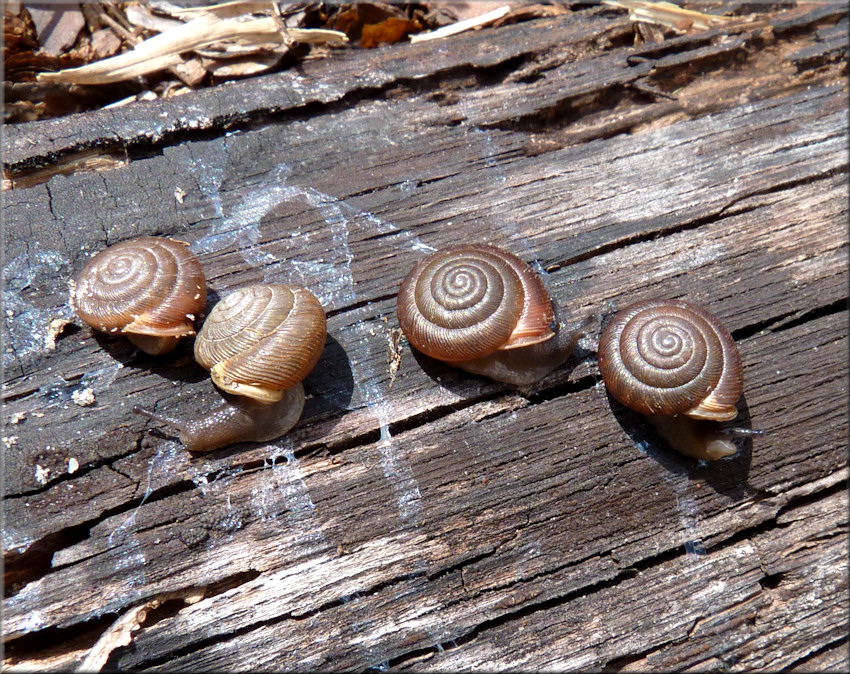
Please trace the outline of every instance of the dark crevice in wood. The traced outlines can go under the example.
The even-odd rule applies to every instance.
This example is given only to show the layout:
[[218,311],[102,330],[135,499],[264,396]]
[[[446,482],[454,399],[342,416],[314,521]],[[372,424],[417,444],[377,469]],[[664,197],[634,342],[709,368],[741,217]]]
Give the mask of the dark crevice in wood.
[[204,595],[205,599],[211,597],[221,594],[249,582],[254,580],[263,574],[259,571],[253,569],[236,573],[215,582],[207,587]]
[[29,632],[3,644],[5,652],[4,657],[4,665],[8,667],[22,660],[33,659],[66,653],[73,650],[81,650],[93,647],[102,635],[116,621],[116,615],[111,613],[106,614],[63,628],[53,626],[37,631]]
[[[776,518],[791,510],[815,504],[823,499],[838,493],[842,493],[847,492],[848,486],[848,481],[840,481],[821,490],[815,491],[811,493],[792,498],[779,509],[776,515]],[[778,525],[782,527],[788,525]]]
[[826,3],[815,7],[809,13],[784,20],[781,17],[772,22],[774,34],[785,39],[790,39],[811,31],[813,27],[835,24],[848,15],[846,3]]
[[45,576],[50,572],[53,555],[60,550],[70,547],[88,538],[92,527],[96,524],[96,521],[90,521],[59,530],[46,536],[30,545],[24,553],[8,552],[3,558],[4,574],[4,596],[8,598],[14,596],[27,584]]
[[812,174],[803,178],[774,183],[763,189],[757,190],[738,196],[722,207],[714,217],[718,220],[729,215],[739,215],[754,210],[752,206],[732,212],[733,207],[738,203],[757,197],[775,194],[799,187],[814,184],[822,180],[827,180],[833,177],[846,174],[850,171],[850,165],[845,165],[819,173]]
[[796,316],[791,320],[780,325],[775,326],[771,328],[773,332],[779,332],[794,328],[806,323],[831,316],[835,314],[847,312],[850,307],[848,304],[848,298],[845,297],[830,304],[825,306],[816,308]]
[[[536,111],[523,117],[480,124],[481,129],[493,129],[531,133],[547,133],[576,125],[581,119],[603,111],[611,111],[626,105],[636,108],[646,100],[646,94],[626,83],[617,83],[606,88],[563,98],[553,105]],[[598,139],[605,139],[629,131],[635,124],[643,124],[650,120],[642,116],[632,125],[604,125],[597,132],[581,137],[582,142]],[[663,110],[667,111],[667,106],[663,106]]]
[[164,486],[103,512],[97,517],[52,533],[33,543],[22,553],[8,553],[4,558],[4,582],[8,597],[15,595],[26,585],[48,575],[59,568],[51,566],[53,555],[57,552],[72,546],[88,538],[93,527],[111,517],[132,511],[139,507],[144,503],[152,503],[197,488],[196,484],[190,480],[182,480]]
[[[428,425],[474,406],[518,393],[531,404],[540,404],[558,398],[581,392],[596,385],[596,381],[591,377],[585,377],[548,389],[523,394],[511,388],[469,397],[451,404],[432,407],[425,411],[390,423],[388,427],[389,435],[394,436]],[[356,447],[380,441],[381,428],[377,428],[348,438],[344,441],[331,444],[313,443],[305,446],[296,451],[296,457],[313,453],[320,448],[325,450],[331,456]],[[510,405],[508,409],[497,411],[481,419],[488,419],[512,411],[516,407]]]
[[637,49],[627,56],[627,63],[633,66],[649,61],[657,61],[668,55],[681,54],[681,48],[683,47],[690,51],[709,46],[723,33],[719,31],[711,31],[706,33],[672,37],[660,43],[648,45]]
[[[462,410],[480,403],[490,401],[504,395],[504,391],[499,391],[490,394],[475,396],[447,405],[437,406],[415,415],[389,423],[387,430],[393,436],[437,421]],[[378,442],[381,437],[381,428],[376,428],[364,433],[351,436],[342,441],[328,445],[323,443],[311,443],[296,451],[296,456],[314,452],[320,448],[324,449],[329,455],[333,456],[353,448]]]
[[820,667],[811,667],[807,664],[817,658],[834,650],[841,649],[846,653],[848,649],[848,644],[850,637],[845,636],[827,643],[809,653],[804,657],[793,662],[784,667],[785,671],[801,672],[814,671],[822,671]]
[[161,656],[134,664],[135,669],[151,668],[167,664],[170,660],[184,656],[227,641],[235,640],[245,634],[290,621],[302,621],[311,619],[320,613],[343,605],[356,599],[370,597],[398,584],[426,577],[426,572],[422,570],[390,578],[365,589],[343,597],[326,602],[321,605],[302,612],[288,612],[277,616],[229,630],[225,635],[215,634],[209,637],[198,640]]
[[[114,624],[116,617],[112,612],[66,627],[50,627],[43,630],[28,633],[9,642],[6,646],[6,657],[12,660],[20,660],[44,654],[46,644],[59,644],[57,652],[67,652],[72,644],[75,650],[94,646],[102,634]],[[161,621],[174,616],[191,603],[186,599],[193,593],[191,587],[185,590],[186,597],[175,597],[166,600],[159,606],[149,611],[141,625],[145,628],[149,628]],[[262,574],[254,569],[227,576],[204,588],[198,588],[198,595],[202,589],[204,600],[216,596],[256,579]],[[110,656],[109,661],[104,669],[109,672],[117,669],[117,661],[127,648],[117,648]]]
[[759,580],[759,583],[763,589],[776,589],[781,583],[786,574],[779,572],[778,573],[766,575]]
[[311,101],[282,110],[264,108],[223,115],[212,120],[209,126],[200,128],[190,122],[185,126],[178,125],[156,137],[144,136],[120,140],[103,139],[43,157],[30,158],[30,163],[41,160],[37,167],[9,165],[3,167],[13,180],[26,180],[27,187],[45,182],[56,173],[55,164],[74,164],[78,155],[88,155],[94,148],[105,154],[119,154],[130,162],[162,155],[166,148],[186,143],[214,140],[227,133],[253,131],[267,126],[309,121],[324,115],[338,114],[365,102],[383,99],[395,92],[407,91],[412,95],[450,87],[460,89],[492,86],[499,83],[527,62],[535,54],[523,53],[492,65],[482,66],[463,64],[448,67],[442,71],[421,78],[399,77],[381,86],[363,86],[352,88],[333,101]]
[[636,663],[643,661],[648,657],[662,649],[666,644],[661,645],[640,653],[616,657],[611,659],[601,667],[601,672],[619,672]]
[[109,457],[100,461],[93,462],[80,466],[77,470],[72,473],[67,472],[59,473],[58,477],[49,480],[40,488],[14,493],[4,494],[4,499],[12,500],[22,498],[28,498],[43,493],[52,489],[64,482],[71,480],[76,480],[95,471],[105,467],[110,468],[132,481],[133,480],[120,471],[114,468],[114,463],[131,456],[140,451],[142,439],[140,436],[134,446],[126,452]]
[[825,318],[849,311],[848,298],[843,298],[827,305],[802,311],[790,312],[732,331],[732,336],[738,341],[751,338],[765,330],[773,332],[782,332],[819,319]]
[[397,293],[394,292],[390,294],[381,295],[357,302],[335,309],[328,310],[326,313],[327,318],[331,318],[346,313],[355,311],[362,308],[383,302],[393,300],[397,297]]
[[[580,393],[596,387],[597,379],[588,375],[551,388],[535,391],[524,397],[532,404],[539,404],[563,397]],[[576,361],[575,365],[580,364]]]

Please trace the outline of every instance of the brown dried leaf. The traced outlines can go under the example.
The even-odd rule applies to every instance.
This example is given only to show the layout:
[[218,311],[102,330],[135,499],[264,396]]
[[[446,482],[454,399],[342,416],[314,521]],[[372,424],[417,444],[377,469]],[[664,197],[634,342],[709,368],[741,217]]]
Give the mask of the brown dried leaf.
[[186,85],[194,87],[202,81],[206,75],[207,71],[199,57],[194,57],[185,59],[173,66],[172,70]]
[[378,24],[390,18],[404,18],[404,13],[397,7],[389,4],[364,2],[351,5],[344,5],[338,14],[329,18],[327,25],[346,34],[350,40],[355,41],[361,39],[364,26],[370,24]]
[[363,26],[361,41],[361,47],[366,48],[372,48],[376,47],[380,44],[391,44],[399,41],[407,37],[411,33],[419,32],[423,28],[419,22],[401,18],[391,17],[377,24],[368,24]]
[[78,66],[85,62],[81,57],[74,55],[66,55],[52,56],[41,52],[21,51],[6,58],[4,65],[4,76],[7,81],[14,82],[30,82],[36,80],[37,73],[47,70],[56,70]]
[[5,58],[8,58],[9,54],[23,50],[37,50],[39,45],[34,26],[31,21],[28,21],[26,16],[20,16],[12,14],[4,9],[3,31],[4,53]]

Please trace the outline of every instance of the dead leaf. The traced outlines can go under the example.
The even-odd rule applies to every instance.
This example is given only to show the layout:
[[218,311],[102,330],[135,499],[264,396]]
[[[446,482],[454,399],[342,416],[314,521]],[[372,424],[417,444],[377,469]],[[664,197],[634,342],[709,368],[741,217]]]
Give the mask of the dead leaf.
[[362,2],[343,6],[339,14],[330,18],[327,24],[335,29],[345,33],[351,41],[361,40],[364,26],[370,24],[378,24],[390,18],[405,18],[404,13],[397,6],[381,3]]
[[61,54],[74,44],[85,23],[82,12],[78,3],[47,4],[35,3],[26,3],[25,6],[35,24],[38,35],[38,39],[44,52],[53,56]]
[[43,73],[38,76],[39,81],[99,84],[118,82],[181,64],[183,53],[221,41],[235,39],[259,42],[294,40],[308,41],[316,39],[341,43],[348,39],[343,34],[326,30],[292,29],[286,31],[286,36],[281,34],[281,27],[274,17],[257,17],[242,21],[235,19],[221,19],[214,15],[205,13],[192,20],[137,44],[132,50],[107,59],[77,68],[56,73]]
[[368,24],[363,26],[360,43],[362,48],[372,48],[376,47],[380,44],[392,44],[406,38],[409,34],[417,32],[422,29],[422,25],[416,21],[395,17],[391,17],[377,24]]

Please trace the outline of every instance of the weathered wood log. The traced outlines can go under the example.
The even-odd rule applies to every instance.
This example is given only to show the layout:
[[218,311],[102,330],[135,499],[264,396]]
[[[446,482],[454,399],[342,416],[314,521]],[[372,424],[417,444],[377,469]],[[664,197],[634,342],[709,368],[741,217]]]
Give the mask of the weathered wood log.
[[[686,669],[845,669],[847,627],[847,7],[809,4],[788,10],[765,7],[760,22],[633,47],[634,29],[621,13],[597,8],[436,41],[339,54],[288,73],[232,84],[175,99],[7,128],[4,149],[7,175],[15,188],[6,193],[4,452],[4,635],[8,668],[72,669],[94,650],[120,669]],[[738,456],[706,465],[674,454],[633,414],[608,399],[595,362],[595,334],[584,339],[572,361],[524,392],[478,378],[412,352],[398,331],[394,295],[406,272],[428,251],[460,239],[499,244],[535,264],[568,316],[576,320],[654,296],[680,297],[703,304],[726,324],[739,342],[747,377],[741,417],[769,434],[741,444]],[[206,374],[192,359],[190,342],[162,359],[138,353],[122,339],[93,334],[67,305],[67,280],[97,249],[141,234],[167,234],[190,242],[206,269],[212,299],[251,281],[295,281],[313,289],[328,311],[329,343],[305,386],[310,397],[299,425],[282,440],[191,456],[151,423],[129,413],[133,403],[188,417],[219,399]]]

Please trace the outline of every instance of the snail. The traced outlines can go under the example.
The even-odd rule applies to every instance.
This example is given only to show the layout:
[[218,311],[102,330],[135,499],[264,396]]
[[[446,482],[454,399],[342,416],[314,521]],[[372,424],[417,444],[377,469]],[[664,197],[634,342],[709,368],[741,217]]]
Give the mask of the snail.
[[208,451],[243,441],[265,442],[283,435],[295,425],[303,410],[305,395],[301,382],[316,365],[326,340],[326,316],[319,301],[308,289],[280,284],[246,286],[228,295],[212,309],[195,341],[195,358],[204,368],[209,369],[214,383],[227,394],[227,401],[196,420],[183,421],[155,413],[139,406],[133,411],[177,429],[180,440],[192,451]]
[[108,333],[124,333],[133,344],[147,353],[157,355],[168,353],[175,349],[180,338],[195,335],[194,320],[206,304],[206,286],[203,270],[199,261],[184,242],[160,237],[143,237],[122,242],[97,253],[69,283],[71,307],[82,320],[96,330]]
[[494,246],[483,244],[465,244],[442,249],[418,263],[401,284],[397,299],[397,312],[400,326],[411,345],[424,354],[464,370],[517,386],[525,386],[538,380],[563,363],[569,356],[583,331],[565,326],[558,306],[551,299],[541,280],[527,264],[515,255]]
[[612,396],[626,406],[644,415],[671,447],[693,458],[712,460],[734,455],[738,450],[730,437],[761,433],[745,429],[722,428],[717,422],[732,421],[738,414],[736,404],[743,392],[743,370],[740,356],[733,338],[717,318],[699,306],[687,301],[658,299],[635,303],[618,312],[603,329],[599,340],[598,363],[607,389]]

